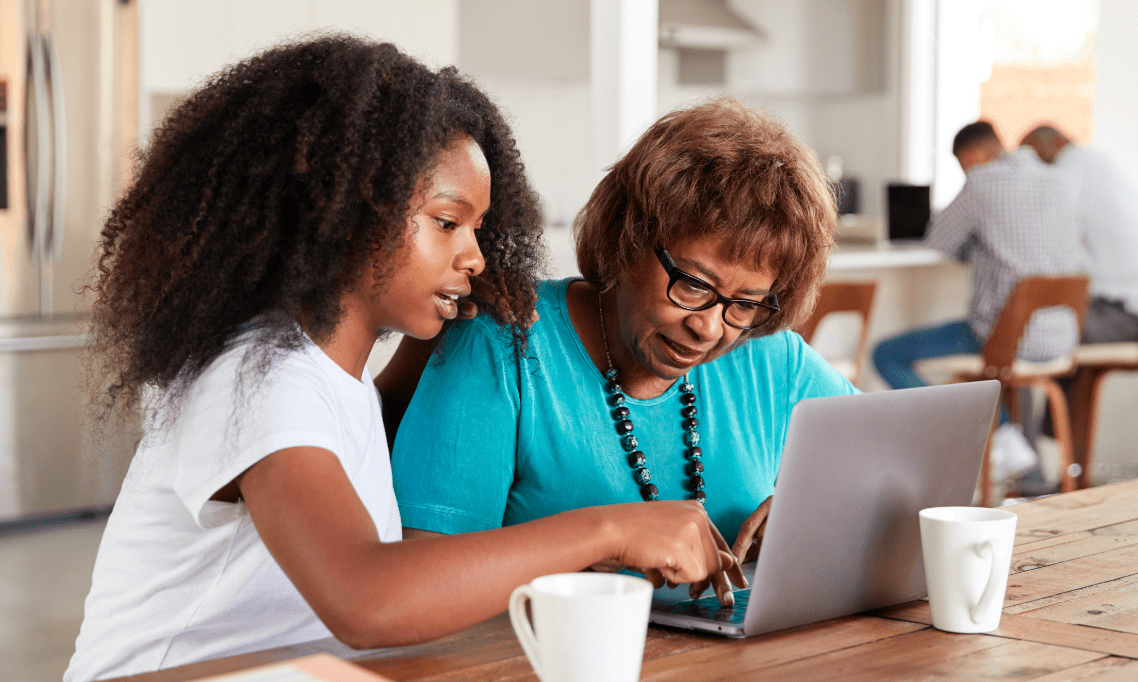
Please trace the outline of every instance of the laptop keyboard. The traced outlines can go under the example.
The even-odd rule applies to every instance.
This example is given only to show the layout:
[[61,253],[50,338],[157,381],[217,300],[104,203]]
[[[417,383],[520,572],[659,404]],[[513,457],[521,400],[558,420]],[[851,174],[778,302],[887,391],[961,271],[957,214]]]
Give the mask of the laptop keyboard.
[[663,609],[664,612],[709,619],[715,621],[739,625],[743,624],[751,589],[745,589],[734,592],[735,603],[733,607],[723,606],[714,595],[695,600],[683,601]]

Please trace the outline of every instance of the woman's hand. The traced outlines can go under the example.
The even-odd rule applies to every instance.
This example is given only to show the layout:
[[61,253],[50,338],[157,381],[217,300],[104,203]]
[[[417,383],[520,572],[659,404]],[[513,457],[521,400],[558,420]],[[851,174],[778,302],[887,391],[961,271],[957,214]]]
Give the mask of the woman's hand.
[[595,565],[594,570],[612,570],[614,561],[617,565],[634,567],[645,574],[655,587],[688,583],[714,584],[720,599],[731,599],[729,582],[742,586],[746,586],[746,580],[727,543],[711,521],[702,505],[693,501],[668,501],[617,505],[612,509],[620,514],[618,531],[623,535],[616,553],[610,561]]
[[732,551],[739,564],[756,561],[765,532],[767,519],[773,496],[769,496],[759,506],[741,525]]
[[[772,497],[768,497],[741,525],[732,552],[736,560],[737,566],[756,560],[763,537]],[[706,580],[690,584],[689,595],[692,599],[697,599],[710,585],[714,585],[716,596],[724,606],[733,606],[734,598],[722,576],[713,576]],[[747,583],[744,576],[741,581],[731,580],[738,587],[746,587]],[[739,574],[742,578],[741,567]]]

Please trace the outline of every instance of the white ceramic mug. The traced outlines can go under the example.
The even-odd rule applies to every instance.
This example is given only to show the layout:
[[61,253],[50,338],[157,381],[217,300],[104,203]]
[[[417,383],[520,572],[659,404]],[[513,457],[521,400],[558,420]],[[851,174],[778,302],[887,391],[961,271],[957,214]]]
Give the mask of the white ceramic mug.
[[[510,598],[508,611],[514,629],[524,651],[542,682],[634,682],[638,680],[642,661],[652,594],[652,585],[645,579],[619,574],[595,573],[568,573],[543,576],[515,589]],[[531,606],[532,624],[526,613],[526,602]]]
[[1008,579],[1017,518],[1015,514],[1006,510],[971,507],[939,507],[922,510],[919,514],[923,556],[929,601],[934,628],[944,631],[962,633],[990,632],[998,628]]

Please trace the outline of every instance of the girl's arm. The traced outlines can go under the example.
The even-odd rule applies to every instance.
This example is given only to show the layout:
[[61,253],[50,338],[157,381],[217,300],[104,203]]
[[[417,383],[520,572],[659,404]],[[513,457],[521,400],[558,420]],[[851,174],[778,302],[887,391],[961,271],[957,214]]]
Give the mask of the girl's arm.
[[738,570],[729,549],[696,501],[639,503],[579,509],[519,525],[486,531],[382,544],[373,523],[334,453],[319,448],[299,447],[278,451],[262,459],[239,477],[238,484],[254,524],[267,548],[320,618],[340,641],[358,649],[423,642],[454,632],[504,611],[513,588],[543,574],[576,571],[608,558],[648,569],[655,582],[685,583],[701,580],[715,571]]

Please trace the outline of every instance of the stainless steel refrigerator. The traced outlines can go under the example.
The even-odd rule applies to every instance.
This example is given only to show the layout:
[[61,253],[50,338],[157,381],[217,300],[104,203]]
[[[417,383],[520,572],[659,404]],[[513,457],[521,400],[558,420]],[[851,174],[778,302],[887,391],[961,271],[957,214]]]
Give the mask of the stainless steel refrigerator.
[[87,339],[89,303],[77,292],[90,274],[101,224],[131,167],[127,155],[130,122],[136,120],[129,109],[137,71],[130,19],[133,6],[121,0],[0,0],[0,124],[3,168],[0,172],[0,523],[48,517],[110,507],[113,502],[137,440],[136,422],[96,429],[89,407],[81,350]]

